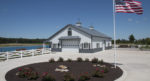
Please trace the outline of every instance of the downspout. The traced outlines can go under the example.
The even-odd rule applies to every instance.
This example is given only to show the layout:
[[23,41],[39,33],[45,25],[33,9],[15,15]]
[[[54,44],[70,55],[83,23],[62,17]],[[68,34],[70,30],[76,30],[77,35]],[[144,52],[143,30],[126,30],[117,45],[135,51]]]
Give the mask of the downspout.
[[93,36],[91,34],[91,49],[93,49],[93,42],[92,39],[93,41]]
[[61,50],[62,48],[62,39],[61,41]]

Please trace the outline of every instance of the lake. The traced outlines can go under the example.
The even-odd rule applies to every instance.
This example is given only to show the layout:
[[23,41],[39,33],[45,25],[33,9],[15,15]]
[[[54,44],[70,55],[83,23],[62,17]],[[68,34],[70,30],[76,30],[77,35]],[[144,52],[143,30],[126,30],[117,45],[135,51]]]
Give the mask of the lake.
[[[16,49],[22,49],[22,48],[27,50],[34,49],[42,48],[44,46],[42,45],[37,45],[35,46],[17,46],[5,47],[0,47],[0,52],[12,51],[16,51]],[[47,48],[50,46],[46,45],[46,49]]]

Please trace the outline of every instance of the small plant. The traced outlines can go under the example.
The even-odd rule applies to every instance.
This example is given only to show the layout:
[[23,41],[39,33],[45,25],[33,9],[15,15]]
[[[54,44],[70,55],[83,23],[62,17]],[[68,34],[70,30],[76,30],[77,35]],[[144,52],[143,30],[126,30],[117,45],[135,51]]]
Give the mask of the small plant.
[[86,81],[90,79],[90,75],[89,77],[88,72],[84,73],[86,74],[81,74],[81,76],[80,76],[78,81]]
[[72,62],[72,59],[67,59],[67,62]]
[[109,71],[107,67],[104,67],[103,69],[104,73],[108,73]]
[[35,79],[39,78],[38,73],[31,67],[28,67],[24,68],[19,68],[17,73],[15,74],[20,78],[25,78],[29,80],[37,80]]
[[61,57],[59,57],[58,62],[63,62],[65,60]]
[[30,80],[37,80],[35,79],[39,78],[38,73],[36,72],[32,72],[28,74],[27,79]]
[[105,63],[103,62],[105,61],[101,60],[97,62],[99,63],[97,64],[103,65]]
[[21,78],[25,78],[24,68],[19,68],[17,73],[16,74],[17,76]]
[[93,58],[92,61],[92,63],[98,63],[98,58]]
[[82,62],[84,60],[82,58],[78,57],[77,60],[77,62]]
[[52,77],[49,73],[45,72],[42,74],[42,81],[56,81],[54,77]]
[[87,58],[86,57],[85,62],[89,62],[89,59]]
[[64,76],[64,80],[62,81],[75,81],[75,79],[70,75],[72,74],[66,73]]
[[97,67],[96,70],[92,75],[94,77],[103,78],[104,76],[104,71],[102,70],[101,72]]
[[51,58],[49,61],[49,63],[54,63],[55,62],[54,58]]

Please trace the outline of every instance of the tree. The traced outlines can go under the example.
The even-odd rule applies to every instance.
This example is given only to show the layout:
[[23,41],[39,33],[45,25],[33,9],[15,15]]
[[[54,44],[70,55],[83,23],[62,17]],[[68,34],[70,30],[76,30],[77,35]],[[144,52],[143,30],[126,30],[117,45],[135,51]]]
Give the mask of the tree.
[[134,43],[135,39],[134,35],[132,33],[129,37],[129,39],[130,43]]

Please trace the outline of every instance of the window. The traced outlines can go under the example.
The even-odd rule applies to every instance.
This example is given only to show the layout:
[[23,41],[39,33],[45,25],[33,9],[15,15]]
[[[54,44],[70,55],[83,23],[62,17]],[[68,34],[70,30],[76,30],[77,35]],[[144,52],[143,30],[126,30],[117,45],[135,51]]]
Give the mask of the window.
[[106,41],[105,39],[103,43],[106,48]]
[[109,41],[108,46],[111,46],[111,42],[110,43]]
[[57,48],[57,44],[53,44],[53,48]]
[[110,43],[108,43],[108,46],[110,46]]
[[88,43],[84,43],[84,48],[88,48],[89,44],[88,46]]
[[100,44],[98,43],[96,44],[97,48],[100,48]]
[[72,29],[70,28],[68,28],[68,36],[72,36]]

